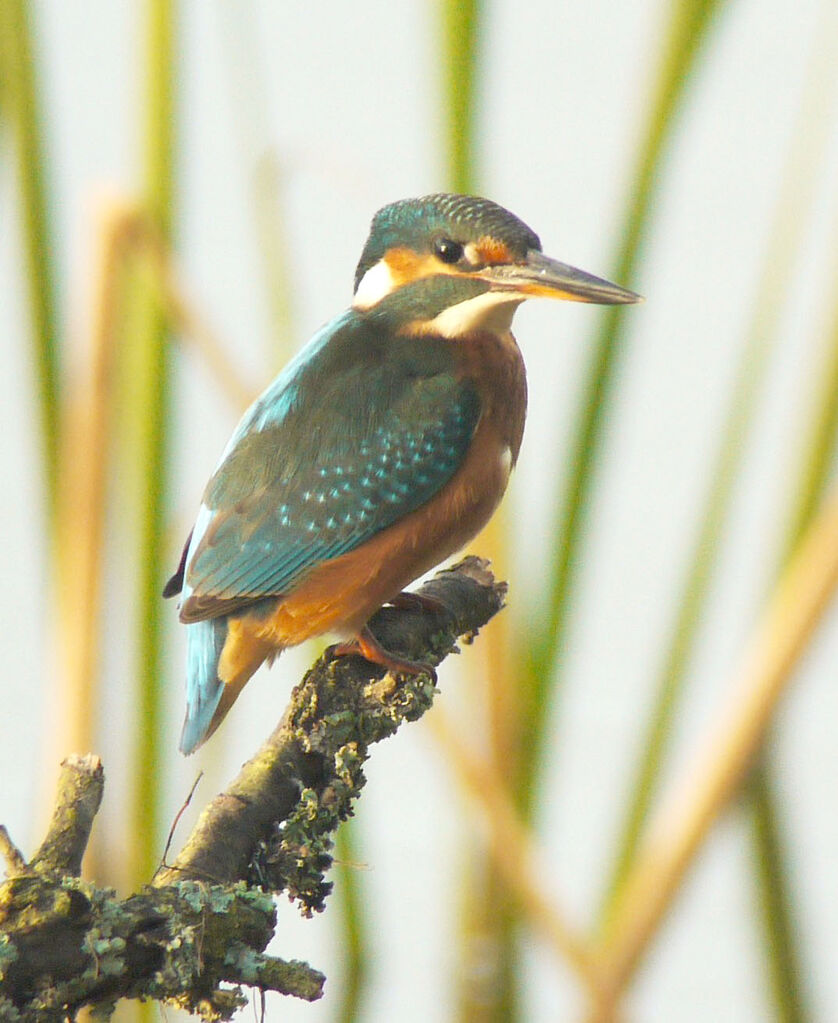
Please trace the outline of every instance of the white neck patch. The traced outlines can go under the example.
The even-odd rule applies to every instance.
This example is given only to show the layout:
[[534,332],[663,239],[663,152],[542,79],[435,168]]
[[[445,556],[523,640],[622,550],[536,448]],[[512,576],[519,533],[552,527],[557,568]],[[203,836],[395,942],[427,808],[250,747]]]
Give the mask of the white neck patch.
[[524,299],[523,295],[507,292],[497,292],[489,291],[443,310],[434,319],[421,323],[422,331],[432,332],[447,338],[455,339],[473,331],[483,330],[500,335],[509,332],[515,311]]
[[353,300],[353,308],[362,310],[369,309],[395,290],[397,286],[390,267],[385,258],[380,261],[367,270],[358,285]]

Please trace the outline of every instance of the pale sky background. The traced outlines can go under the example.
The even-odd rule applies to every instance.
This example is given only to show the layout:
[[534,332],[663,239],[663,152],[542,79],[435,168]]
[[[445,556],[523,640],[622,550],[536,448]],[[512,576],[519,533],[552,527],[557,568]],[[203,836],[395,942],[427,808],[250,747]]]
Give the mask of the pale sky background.
[[[730,0],[716,26],[664,170],[638,288],[648,301],[635,310],[595,499],[541,819],[545,884],[580,923],[591,919],[610,860],[630,765],[702,503],[804,87],[817,47],[838,55],[837,18],[824,19],[829,0]],[[178,262],[186,290],[258,389],[271,378],[270,322],[249,197],[252,164],[266,149],[279,161],[285,245],[292,264],[296,345],[349,303],[353,272],[373,212],[387,201],[443,187],[432,3],[233,4],[226,0],[182,3]],[[646,111],[668,5],[657,0],[565,4],[489,2],[479,190],[513,210],[540,234],[546,253],[607,277],[637,141]],[[791,484],[815,363],[835,293],[838,156],[838,119],[825,113],[828,129],[805,227],[804,258],[796,261],[752,445],[704,629],[671,765],[682,763],[720,704],[763,591],[784,524],[782,496]],[[31,368],[22,333],[25,320],[15,193],[6,142],[0,144],[0,471],[7,490],[0,509],[3,716],[0,720],[0,819],[26,853],[38,842],[43,820],[32,808],[49,788],[59,756],[42,749],[53,654],[41,628],[49,615]],[[362,808],[367,870],[376,930],[368,1022],[442,1023],[450,1018],[458,874],[441,866],[462,861],[464,814],[431,734],[417,725],[373,751]],[[84,325],[94,208],[102,194],[137,189],[140,23],[137,5],[123,0],[41,0],[36,6],[50,135],[62,309],[76,327]],[[749,849],[744,818],[732,812],[715,832],[628,1001],[629,1019],[638,1023],[756,1023],[769,1018],[759,951],[753,936]],[[838,613],[832,609],[784,706],[777,747],[816,1020],[838,1019],[838,881],[834,864],[838,847]],[[515,588],[544,567],[552,497],[598,312],[588,307],[529,302],[516,316],[516,330],[529,370],[531,411],[519,469],[508,499],[517,531],[509,613],[523,613]],[[174,485],[173,560],[236,417],[204,369],[188,353],[178,357],[177,479]],[[303,662],[291,654],[251,684],[229,718],[221,754],[203,754],[209,773],[195,802],[204,803],[254,749],[280,711]],[[328,915],[305,922],[282,900],[276,954],[305,959],[337,978],[340,956]],[[533,938],[527,960],[528,1020],[573,1019],[574,987]],[[197,770],[175,751],[182,710],[183,637],[171,606],[170,808],[174,813]],[[115,686],[103,711],[108,734],[100,749],[109,779],[102,819],[117,798],[126,699]],[[108,592],[109,678],[124,676],[127,597],[115,581]],[[320,1023],[332,1017],[328,995],[319,1005],[269,1001],[268,1020]],[[441,699],[456,699],[457,671],[443,668]],[[834,75],[819,89],[825,111],[834,110]]]

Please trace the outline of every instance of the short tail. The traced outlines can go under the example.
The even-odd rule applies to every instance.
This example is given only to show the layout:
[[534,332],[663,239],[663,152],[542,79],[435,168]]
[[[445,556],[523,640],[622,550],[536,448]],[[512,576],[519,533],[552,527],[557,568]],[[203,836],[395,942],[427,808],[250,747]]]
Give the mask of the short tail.
[[[198,749],[214,732],[224,718],[246,683],[266,658],[271,660],[273,655],[270,645],[250,639],[244,639],[234,628],[231,643],[232,649],[224,652],[230,632],[228,625],[229,619],[225,616],[187,625],[187,670],[186,693],[187,709],[180,740],[180,751],[188,755]],[[224,664],[220,674],[219,667],[224,653]]]
[[187,668],[186,693],[187,709],[180,740],[180,750],[185,754],[191,754],[208,738],[214,714],[220,702],[225,686],[218,676],[218,666],[227,636],[227,617],[221,617],[187,625]]

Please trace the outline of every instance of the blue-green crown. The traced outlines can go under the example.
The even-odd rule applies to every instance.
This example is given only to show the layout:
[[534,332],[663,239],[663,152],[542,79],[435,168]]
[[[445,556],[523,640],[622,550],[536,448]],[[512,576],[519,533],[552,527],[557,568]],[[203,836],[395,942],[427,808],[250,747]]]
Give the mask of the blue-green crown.
[[525,223],[501,206],[487,199],[465,195],[438,193],[418,198],[402,200],[384,207],[376,213],[372,221],[370,232],[355,273],[355,289],[368,269],[381,260],[387,251],[400,246],[418,252],[430,252],[435,241],[444,236],[464,245],[487,236],[504,243],[514,257],[523,259],[530,249],[541,249],[540,239]]

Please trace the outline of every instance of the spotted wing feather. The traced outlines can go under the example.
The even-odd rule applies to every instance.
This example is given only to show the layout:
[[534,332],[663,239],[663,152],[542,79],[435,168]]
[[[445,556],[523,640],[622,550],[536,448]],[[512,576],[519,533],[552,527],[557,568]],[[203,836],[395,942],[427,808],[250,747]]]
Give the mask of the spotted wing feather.
[[[226,614],[268,598],[289,593],[318,565],[352,550],[432,498],[454,474],[465,457],[480,414],[479,398],[471,382],[457,378],[446,348],[414,341],[399,351],[376,344],[377,338],[345,330],[332,347],[323,348],[273,396],[283,413],[274,419],[264,407],[255,427],[241,429],[207,489],[204,500],[208,521],[188,552],[182,620],[192,622]],[[336,367],[327,364],[338,353],[341,357]]]

